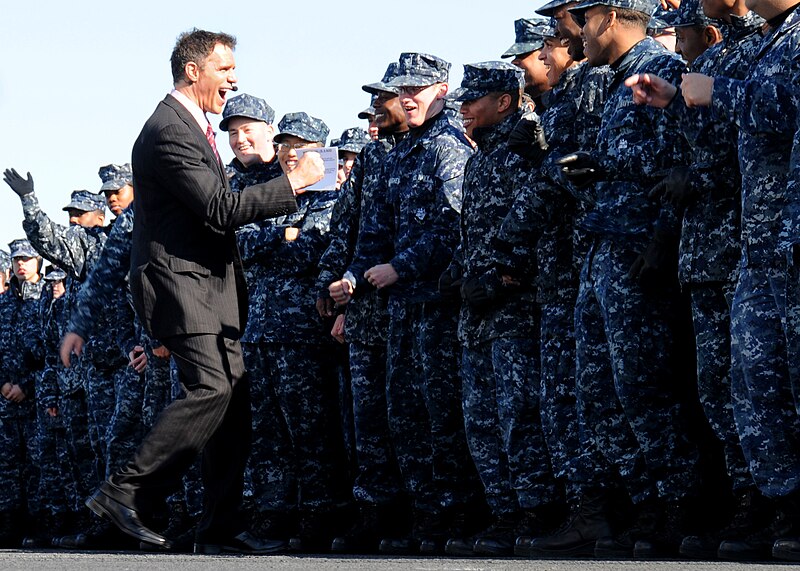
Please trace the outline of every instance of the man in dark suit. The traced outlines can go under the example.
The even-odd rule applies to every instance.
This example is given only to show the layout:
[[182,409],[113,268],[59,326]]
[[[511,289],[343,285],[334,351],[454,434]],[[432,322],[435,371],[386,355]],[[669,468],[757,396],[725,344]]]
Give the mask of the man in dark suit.
[[[323,164],[318,154],[307,154],[292,173],[232,194],[205,113],[221,113],[227,92],[236,88],[234,49],[236,40],[231,35],[196,30],[180,35],[171,58],[175,89],[158,105],[134,144],[132,159],[136,197],[130,281],[135,308],[147,331],[170,351],[177,364],[184,393],[162,413],[128,465],[109,478],[87,502],[89,508],[141,542],[168,548],[170,540],[149,529],[144,522],[156,504],[178,487],[180,478],[199,452],[203,451],[204,512],[196,530],[195,553],[237,552],[269,553],[283,548],[282,542],[261,540],[252,536],[238,519],[244,469],[249,452],[251,423],[248,385],[239,340],[247,315],[247,294],[234,231],[239,226],[268,217],[289,214],[297,209],[294,195],[323,177]],[[80,351],[81,343],[65,339],[61,356]]]

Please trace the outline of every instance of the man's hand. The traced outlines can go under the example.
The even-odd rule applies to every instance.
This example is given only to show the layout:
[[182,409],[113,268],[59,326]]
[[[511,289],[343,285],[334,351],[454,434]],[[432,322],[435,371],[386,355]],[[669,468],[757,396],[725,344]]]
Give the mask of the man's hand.
[[345,342],[344,332],[345,320],[345,314],[341,314],[337,316],[331,331],[331,334],[334,339],[340,343],[344,344]]
[[12,387],[12,383],[8,382],[5,382],[0,389],[0,396],[1,394],[3,398],[9,399],[9,395]]
[[26,399],[26,395],[20,386],[12,383],[10,390],[9,388],[7,399],[12,402],[19,403]]
[[705,107],[711,104],[714,82],[714,78],[702,74],[694,73],[683,74],[683,80],[681,84],[681,91],[687,107]]
[[532,114],[524,116],[517,123],[510,133],[508,139],[508,148],[516,154],[530,161],[536,165],[540,164],[546,155],[549,148],[544,130],[538,117]]
[[451,264],[441,275],[438,281],[438,290],[442,298],[446,301],[460,301],[461,298],[460,291],[462,283],[462,278],[460,268],[457,264]]
[[142,346],[138,345],[133,348],[133,350],[128,354],[129,360],[129,366],[133,368],[138,373],[142,373],[145,369],[147,365],[147,356]]
[[315,152],[306,152],[299,160],[295,168],[287,176],[294,192],[297,194],[303,193],[305,188],[319,182],[325,176],[324,163],[319,153]]
[[400,278],[391,264],[380,264],[371,268],[365,272],[364,276],[370,284],[379,289],[391,286]]
[[318,312],[321,317],[332,317],[334,314],[334,301],[329,297],[318,297],[316,301],[315,306]]
[[46,409],[46,413],[52,418],[54,418],[58,416],[58,414],[59,410],[57,406],[53,407],[47,407]]
[[328,287],[329,293],[334,302],[339,305],[346,305],[352,298],[354,291],[352,284],[348,279],[342,279],[332,283]]
[[576,151],[578,152],[563,156],[556,160],[556,164],[562,167],[562,172],[569,182],[573,183],[577,188],[583,187],[600,179],[604,171],[597,161],[592,157],[591,153],[583,151]]
[[27,180],[18,174],[16,170],[12,168],[13,169],[6,169],[3,174],[3,177],[5,181],[17,195],[21,198],[34,192],[34,183],[31,174],[27,172]]
[[635,74],[627,78],[624,83],[632,89],[634,102],[639,105],[644,104],[654,107],[661,108],[667,107],[677,93],[677,88],[673,85],[665,80],[655,75],[646,73],[644,74]]
[[71,356],[73,355],[80,356],[85,342],[84,339],[74,332],[68,332],[62,339],[59,352],[62,363],[65,367],[69,367],[71,363]]
[[628,277],[637,282],[646,293],[656,293],[677,282],[678,253],[677,238],[664,237],[657,234],[644,251],[637,257],[629,271]]
[[650,190],[648,197],[652,200],[658,200],[665,199],[678,209],[683,209],[691,203],[694,197],[694,193],[690,187],[688,180],[691,169],[687,166],[673,167],[666,176]]
[[677,10],[681,4],[681,0],[660,0],[661,6],[663,9],[667,10],[671,8]]
[[161,345],[153,348],[152,351],[153,355],[158,358],[163,359],[168,359],[172,353],[168,350],[165,346]]

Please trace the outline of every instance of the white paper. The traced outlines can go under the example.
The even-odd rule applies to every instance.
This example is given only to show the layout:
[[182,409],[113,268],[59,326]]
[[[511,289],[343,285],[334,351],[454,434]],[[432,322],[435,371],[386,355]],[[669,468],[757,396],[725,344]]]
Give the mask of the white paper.
[[338,147],[330,147],[312,148],[302,148],[294,150],[300,159],[306,152],[315,152],[319,153],[324,163],[325,174],[323,178],[318,182],[304,189],[304,191],[329,191],[336,190],[336,185],[338,166]]

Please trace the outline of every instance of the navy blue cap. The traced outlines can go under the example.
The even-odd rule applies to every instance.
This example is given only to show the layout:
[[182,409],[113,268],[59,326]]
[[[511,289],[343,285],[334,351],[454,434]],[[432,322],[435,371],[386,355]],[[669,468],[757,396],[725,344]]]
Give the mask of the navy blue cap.
[[100,167],[98,174],[102,181],[100,192],[104,192],[110,190],[117,190],[127,185],[132,185],[132,172],[131,165],[127,163],[122,165],[111,164]]
[[549,28],[549,19],[541,18],[530,18],[528,19],[519,19],[515,21],[515,43],[502,54],[502,58],[514,57],[543,49],[545,34]]
[[400,55],[397,75],[388,82],[389,87],[397,88],[409,86],[415,86],[419,87],[448,82],[450,63],[430,54],[406,52]]
[[309,142],[318,142],[324,145],[326,141],[330,131],[327,125],[320,119],[310,116],[304,112],[298,112],[294,113],[287,113],[279,122],[279,127],[280,133],[274,137],[275,142],[280,143],[284,135],[292,135]]
[[23,257],[27,258],[39,256],[38,252],[34,249],[29,240],[25,239],[16,239],[9,243],[10,253],[11,258]]
[[223,118],[218,127],[223,131],[227,131],[229,120],[234,117],[243,117],[265,122],[269,124],[273,123],[275,116],[275,111],[269,106],[265,100],[248,94],[240,94],[228,100],[223,111]]
[[485,96],[494,92],[513,92],[518,91],[524,87],[524,76],[522,70],[516,66],[502,61],[491,61],[464,65],[464,73],[460,88],[454,94],[452,99],[456,101],[471,101]]
[[105,211],[106,205],[104,197],[96,193],[91,192],[87,190],[76,190],[71,193],[71,199],[69,204],[65,206],[62,210],[66,211],[71,210],[77,210],[85,212],[91,212],[97,210],[101,210]]

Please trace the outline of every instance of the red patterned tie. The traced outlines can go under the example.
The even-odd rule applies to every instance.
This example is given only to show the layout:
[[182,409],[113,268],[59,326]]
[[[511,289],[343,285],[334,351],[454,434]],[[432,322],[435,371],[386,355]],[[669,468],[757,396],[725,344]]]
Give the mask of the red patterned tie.
[[215,136],[214,131],[210,123],[209,123],[207,127],[206,134],[207,139],[218,161],[220,161],[220,156],[217,149],[215,141]]

